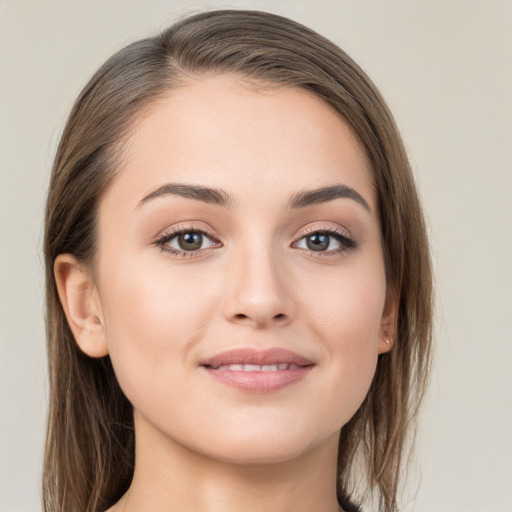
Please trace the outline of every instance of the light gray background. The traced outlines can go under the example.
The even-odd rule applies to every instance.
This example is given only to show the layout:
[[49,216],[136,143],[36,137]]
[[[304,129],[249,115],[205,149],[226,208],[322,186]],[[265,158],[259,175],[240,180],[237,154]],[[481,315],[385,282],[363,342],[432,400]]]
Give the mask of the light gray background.
[[386,97],[403,132],[430,219],[438,287],[437,360],[431,390],[422,419],[415,470],[411,472],[404,510],[420,512],[512,512],[512,139],[512,1],[343,1],[339,0],[198,2],[176,1],[0,1],[0,324],[0,512],[39,511],[39,488],[46,402],[41,241],[45,190],[55,146],[73,100],[94,70],[115,50],[136,39],[152,34],[177,16],[194,9],[237,6],[269,10],[295,18],[336,41],[366,69]]

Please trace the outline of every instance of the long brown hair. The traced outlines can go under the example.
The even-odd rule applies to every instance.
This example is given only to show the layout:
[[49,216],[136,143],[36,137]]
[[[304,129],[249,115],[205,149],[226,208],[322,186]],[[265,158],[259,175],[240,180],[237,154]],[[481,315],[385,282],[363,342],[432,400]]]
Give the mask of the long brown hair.
[[[338,501],[347,511],[356,503],[376,495],[382,511],[397,511],[399,485],[405,450],[428,379],[431,357],[432,295],[431,265],[424,218],[408,159],[392,116],[374,84],[350,57],[330,41],[298,23],[276,15],[253,11],[223,10],[203,13],[184,18],[157,36],[132,43],[108,59],[87,84],[73,106],[56,153],[47,200],[44,247],[46,267],[46,296],[50,399],[43,482],[44,512],[100,512],[112,506],[130,486],[134,467],[133,409],[118,385],[109,357],[94,359],[82,353],[75,342],[58,297],[53,269],[57,255],[68,252],[90,265],[95,255],[97,208],[103,194],[114,179],[123,152],[121,148],[136,120],[162,95],[196,77],[227,72],[258,83],[303,87],[324,100],[345,117],[366,148],[372,167],[377,196],[388,286],[400,298],[393,350],[380,356],[370,391],[359,410],[341,430],[338,460]],[[363,461],[363,467],[356,470],[355,460]],[[360,493],[361,481],[367,493]]]

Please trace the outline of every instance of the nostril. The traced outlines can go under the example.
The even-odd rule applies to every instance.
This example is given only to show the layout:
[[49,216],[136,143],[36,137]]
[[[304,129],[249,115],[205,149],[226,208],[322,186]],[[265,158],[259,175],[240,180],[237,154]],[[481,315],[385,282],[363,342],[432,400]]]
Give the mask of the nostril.
[[[235,314],[233,318],[236,320],[241,321],[241,320],[246,321],[252,318],[251,315],[244,314],[242,313],[237,313],[239,314]],[[287,318],[287,314],[280,313],[275,315],[272,317],[272,320],[282,320]],[[266,322],[261,322],[261,319],[254,318],[259,322],[257,323],[264,323]]]

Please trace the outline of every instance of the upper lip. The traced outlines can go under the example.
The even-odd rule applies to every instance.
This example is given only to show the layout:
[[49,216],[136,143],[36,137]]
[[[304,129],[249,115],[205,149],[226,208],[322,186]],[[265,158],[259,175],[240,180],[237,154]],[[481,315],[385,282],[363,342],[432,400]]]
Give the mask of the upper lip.
[[309,366],[315,364],[312,360],[286,349],[278,348],[274,348],[261,351],[251,348],[243,348],[226,351],[218,354],[210,358],[201,361],[199,365],[210,367],[218,367],[222,365],[240,364],[268,365],[273,364],[284,363],[293,364],[299,366]]

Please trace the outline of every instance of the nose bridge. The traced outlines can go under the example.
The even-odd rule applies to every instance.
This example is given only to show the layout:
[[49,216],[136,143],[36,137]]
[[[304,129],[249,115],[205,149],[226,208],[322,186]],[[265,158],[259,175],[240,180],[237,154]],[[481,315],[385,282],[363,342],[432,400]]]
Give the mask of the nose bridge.
[[228,294],[225,301],[225,315],[228,320],[263,327],[274,323],[285,324],[291,320],[295,310],[290,283],[286,278],[286,272],[283,256],[275,245],[273,241],[253,234],[245,243],[241,243],[234,251],[230,263]]

